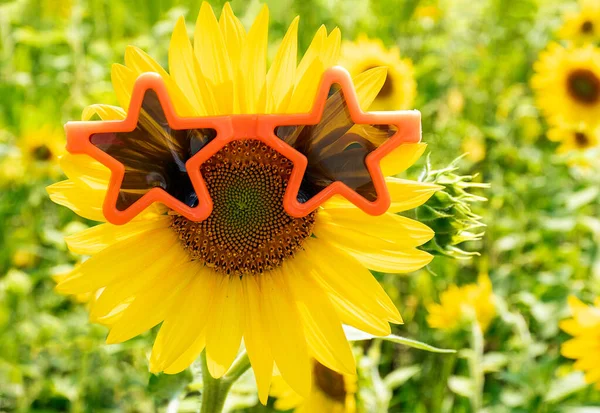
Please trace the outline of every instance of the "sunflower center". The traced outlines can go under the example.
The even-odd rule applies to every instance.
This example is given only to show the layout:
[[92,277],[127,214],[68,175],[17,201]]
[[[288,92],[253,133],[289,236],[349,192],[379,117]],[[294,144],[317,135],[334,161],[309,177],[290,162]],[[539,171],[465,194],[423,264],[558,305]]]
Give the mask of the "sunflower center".
[[590,144],[590,140],[586,134],[582,132],[575,132],[574,136],[574,140],[577,147],[582,149],[587,148]]
[[593,32],[594,30],[594,23],[588,20],[587,20],[583,22],[581,26],[581,32],[585,34],[589,34]]
[[595,104],[600,98],[600,80],[595,73],[588,69],[576,69],[570,73],[567,79],[567,87],[570,95],[576,100],[585,104]]
[[[385,80],[385,81],[377,97],[382,98],[386,98],[392,95],[393,93],[394,88],[393,86],[393,82],[390,75],[389,70]],[[368,66],[364,71],[372,69],[381,66]]]
[[192,258],[222,273],[239,275],[260,273],[280,266],[285,259],[293,256],[305,239],[311,235],[315,216],[314,212],[302,218],[294,218],[287,214],[283,207],[283,198],[292,169],[292,162],[259,140],[247,140],[230,142],[201,166],[201,171],[213,203],[213,212],[204,222],[193,222],[182,216],[173,217],[172,226]]
[[313,373],[316,386],[331,399],[342,402],[345,401],[346,393],[345,384],[343,375],[328,368],[317,362],[314,363]]
[[36,146],[31,149],[31,154],[34,159],[40,161],[47,161],[51,159],[52,157],[52,152],[49,147],[43,144],[42,145]]

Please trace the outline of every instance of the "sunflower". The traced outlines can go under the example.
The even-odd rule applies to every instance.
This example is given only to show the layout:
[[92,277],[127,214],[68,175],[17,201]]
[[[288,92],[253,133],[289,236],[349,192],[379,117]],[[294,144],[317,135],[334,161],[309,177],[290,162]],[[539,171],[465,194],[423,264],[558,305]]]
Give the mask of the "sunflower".
[[560,323],[560,328],[573,337],[561,345],[561,354],[565,357],[577,360],[574,365],[575,369],[585,372],[585,378],[587,383],[595,383],[596,388],[600,390],[600,298],[596,299],[593,306],[588,306],[572,295],[568,300],[569,306],[572,314],[572,318],[564,320]]
[[596,0],[580,0],[580,10],[575,12],[571,11],[565,15],[563,25],[560,29],[558,34],[562,39],[569,40],[579,43],[591,43],[600,41],[600,3]]
[[412,108],[413,103],[416,93],[416,83],[414,79],[412,60],[401,58],[398,47],[385,48],[381,40],[372,40],[361,34],[356,42],[344,41],[342,45],[340,64],[346,68],[354,76],[375,67],[386,67],[388,71],[386,80],[375,100],[370,107],[373,110],[395,110]]
[[589,124],[596,124],[600,118],[600,50],[593,46],[578,48],[566,48],[553,42],[541,55],[539,59],[534,65],[535,74],[532,79],[532,85],[536,93],[537,102],[539,107],[549,119],[551,123],[576,123],[583,122]]
[[26,179],[37,178],[50,177],[57,178],[60,174],[60,169],[58,165],[58,159],[64,152],[65,139],[62,130],[48,125],[45,125],[33,131],[27,131],[18,139],[17,144],[19,151],[19,157]]
[[[440,187],[393,177],[385,178],[393,202],[388,213],[375,217],[367,215],[342,198],[333,198],[304,218],[293,218],[284,212],[282,198],[289,176],[282,168],[270,164],[272,150],[254,139],[244,143],[268,154],[259,162],[242,162],[248,154],[227,146],[214,156],[216,160],[237,154],[245,169],[215,167],[205,180],[215,207],[207,220],[195,223],[163,207],[152,208],[121,227],[105,223],[65,238],[72,252],[91,256],[57,284],[57,291],[67,294],[97,293],[90,305],[91,320],[109,325],[108,343],[120,343],[161,324],[149,359],[151,372],[176,373],[186,369],[204,349],[209,372],[215,378],[223,376],[238,353],[242,337],[254,371],[261,401],[266,402],[274,366],[297,394],[309,395],[312,374],[311,357],[338,373],[355,374],[354,358],[342,329],[342,322],[376,335],[390,334],[389,322],[402,323],[401,315],[368,269],[391,273],[409,273],[429,263],[432,257],[416,248],[434,236],[427,226],[396,214],[424,203]],[[300,62],[296,64],[298,18],[292,22],[270,66],[266,68],[268,9],[264,6],[247,33],[227,3],[218,21],[208,3],[202,3],[191,46],[183,17],[176,24],[169,48],[169,74],[144,52],[132,46],[125,51],[125,65],[113,65],[112,80],[121,108],[96,104],[83,110],[84,120],[96,115],[106,119],[123,119],[136,76],[150,70],[162,76],[177,112],[182,116],[241,113],[288,113],[309,112],[313,103],[307,90],[316,90],[324,70],[338,61],[340,31],[320,28]],[[47,188],[52,200],[91,220],[105,221],[101,208],[109,178],[109,170],[82,155],[66,154],[60,163],[68,178]],[[383,173],[390,177],[407,169],[423,152],[426,146],[420,144],[403,144],[382,161]],[[354,78],[357,94],[365,106],[372,101],[385,81],[385,70],[375,68]]]
[[273,383],[270,394],[277,399],[274,405],[275,409],[283,411],[294,409],[295,413],[317,413],[321,412],[334,413],[354,413],[356,410],[356,399],[357,379],[356,375],[341,374],[328,368],[317,361],[313,359],[312,363],[313,367],[313,381],[310,394],[306,399],[302,397],[292,390],[278,375],[273,379]]
[[459,328],[471,320],[476,319],[482,331],[486,331],[495,316],[496,312],[494,301],[494,297],[491,283],[487,275],[481,275],[476,284],[469,284],[462,286],[451,285],[447,290],[441,293],[440,298],[440,304],[434,303],[427,306],[428,314],[427,321],[430,327],[445,330],[454,330]]
[[597,147],[600,141],[600,125],[590,126],[583,123],[576,125],[558,125],[549,130],[547,135],[550,140],[562,143],[557,149],[557,153],[562,154],[569,153],[574,151],[581,152],[585,151],[591,148]]

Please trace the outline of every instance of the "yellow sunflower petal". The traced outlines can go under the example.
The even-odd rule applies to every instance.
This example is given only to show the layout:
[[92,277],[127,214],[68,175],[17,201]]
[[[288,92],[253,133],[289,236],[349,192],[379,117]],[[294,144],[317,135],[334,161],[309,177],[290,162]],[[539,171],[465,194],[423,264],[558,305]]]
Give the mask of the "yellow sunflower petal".
[[196,339],[189,348],[184,351],[173,363],[164,368],[164,373],[169,374],[175,374],[179,373],[189,367],[198,357],[205,347],[206,338],[204,332],[201,332]]
[[262,286],[261,304],[265,311],[263,318],[274,358],[277,367],[288,384],[300,395],[307,396],[310,390],[311,372],[306,342],[300,318],[288,285],[284,280],[281,270],[277,269],[261,275]]
[[321,60],[322,55],[325,42],[327,38],[327,31],[325,26],[321,25],[315,34],[312,41],[301,60],[296,70],[296,76],[299,80],[303,77],[309,67],[315,59]]
[[211,305],[210,316],[207,327],[206,347],[208,366],[210,372],[213,377],[218,378],[225,374],[238,353],[243,332],[243,295],[241,282],[238,276],[224,277],[220,284],[213,293],[214,297]]
[[170,74],[179,87],[186,92],[186,96],[188,97],[196,115],[208,115],[209,113],[205,107],[203,97],[199,86],[200,82],[205,82],[204,78],[200,72],[200,68],[195,56],[189,39],[187,33],[184,16],[181,16],[177,21],[174,30],[172,34],[168,57]]
[[209,310],[216,283],[216,275],[210,271],[200,267],[189,284],[182,293],[177,305],[172,307],[166,316],[157,336],[150,361],[150,368],[152,372],[159,372],[176,363],[183,353],[195,345],[197,340],[204,332],[209,316]]
[[292,261],[283,265],[282,271],[295,298],[305,329],[308,344],[313,356],[324,365],[336,371],[348,374],[355,374],[356,368],[352,351],[342,329],[340,320],[328,298],[310,274],[305,273]]
[[232,67],[232,72],[234,92],[232,97],[233,101],[233,114],[241,113],[246,107],[244,92],[244,70],[240,65],[241,57],[246,37],[245,29],[239,20],[234,14],[229,3],[225,3],[219,21],[219,25],[227,48],[228,54]]
[[231,66],[228,54],[228,50],[217,20],[211,7],[208,2],[203,2],[196,23],[194,37],[194,49],[197,58],[200,63],[205,76],[216,84],[226,83],[231,81]]
[[[326,286],[325,290],[341,320],[345,324],[351,325],[363,331],[376,335],[381,336],[390,334],[391,330],[388,322],[387,317],[372,313],[361,301],[356,302],[345,296],[343,291],[339,291]],[[304,273],[311,274],[317,279],[326,277],[323,273],[332,272],[330,265],[320,265],[316,266],[312,263],[322,261],[310,261],[299,259],[297,256],[295,264],[301,267]],[[313,242],[311,245],[306,244],[306,252],[300,252],[300,259],[305,253],[310,259],[313,258],[319,260],[323,258],[315,254]],[[336,276],[335,272],[332,276]]]
[[46,188],[51,200],[57,204],[67,207],[80,216],[90,220],[102,222],[106,221],[102,211],[102,206],[104,198],[104,194],[100,191],[93,190],[86,186],[78,185],[74,182],[70,180],[66,180],[51,185]]
[[401,251],[372,251],[368,252],[357,250],[346,250],[346,251],[366,267],[374,271],[393,274],[397,273],[400,274],[409,273],[421,269],[432,261],[433,256],[427,252],[414,248]]
[[[388,213],[397,213],[409,210],[417,207],[423,204],[437,191],[444,187],[434,184],[402,179],[393,177],[386,177],[385,180],[391,199],[391,203]],[[355,209],[357,207],[342,196],[336,195],[325,202],[321,207],[326,210],[334,209],[347,208]]]
[[585,379],[587,383],[594,383],[600,380],[600,368],[597,368],[590,370],[585,373]]
[[61,168],[68,178],[77,185],[81,185],[86,186],[93,190],[101,191],[102,195],[106,192],[110,176],[110,170],[106,167],[95,160],[86,155],[75,155],[68,153],[61,157],[59,161]]
[[[110,105],[100,104],[94,104],[86,107],[82,112],[82,120],[85,121],[91,120],[96,114],[102,120],[123,120],[126,116],[126,111],[119,107]],[[124,69],[117,69],[117,73],[118,71]],[[124,68],[124,65],[119,67]],[[127,98],[127,102],[130,100]]]
[[169,97],[178,115],[183,116],[193,116],[196,112],[183,91],[179,87],[170,75],[153,59],[146,53],[140,49],[134,46],[127,46],[125,53],[125,65],[132,70],[136,77],[145,72],[154,72],[160,75],[166,86],[169,93]]
[[[119,305],[133,298],[148,289],[153,288],[158,279],[183,262],[187,261],[186,251],[182,251],[178,244],[174,244],[168,249],[149,267],[132,274],[125,279],[120,280],[105,287],[92,305],[90,311],[90,317],[92,320],[102,318],[109,314]],[[175,279],[178,277],[170,277],[169,278]]]
[[321,62],[316,58],[307,69],[303,77],[298,82],[296,87],[293,92],[287,111],[290,113],[309,113],[314,104],[316,95],[320,84],[314,81],[315,78],[320,78],[323,73],[324,68]]
[[241,54],[246,35],[245,29],[239,20],[235,15],[229,3],[225,3],[219,21],[219,26],[224,39],[230,60],[233,67],[239,67]]
[[297,47],[297,38],[299,17],[295,17],[290,25],[286,34],[283,39],[279,48],[266,76],[267,96],[267,113],[285,113],[288,101],[291,94],[296,77]]
[[391,205],[387,212],[394,213],[401,212],[415,208],[423,204],[436,192],[444,188],[443,187],[435,184],[419,182],[392,177],[386,177],[386,183],[391,199]]
[[133,221],[125,225],[101,224],[69,236],[65,237],[66,244],[72,252],[83,255],[91,255],[99,252],[114,243],[140,234],[150,230],[168,227],[172,219],[167,216],[159,216],[152,219],[148,219]]
[[581,358],[576,361],[573,365],[574,369],[581,370],[588,370],[600,366],[600,354],[587,354],[581,356]]
[[273,359],[263,320],[263,315],[267,313],[262,309],[259,286],[255,277],[242,277],[242,283],[244,288],[245,308],[245,320],[244,341],[255,376],[258,389],[259,398],[262,404],[266,404],[268,398],[273,368]]
[[583,354],[589,354],[599,350],[600,348],[600,344],[597,339],[574,338],[565,342],[561,347],[561,354],[566,357],[575,359],[579,358]]
[[115,243],[96,254],[75,268],[71,274],[56,286],[57,291],[67,294],[75,294],[95,291],[103,287],[128,276],[128,274],[140,271],[151,266],[164,250],[179,241],[172,230],[165,228],[146,232],[143,237],[134,237]]
[[326,28],[322,25],[315,35],[310,45],[297,68],[296,73],[297,81],[287,111],[290,113],[303,113],[308,112],[312,109],[317,91],[320,85],[316,80],[320,79],[324,71],[325,67],[321,58],[325,54],[323,49],[327,37]]
[[325,41],[324,48],[324,53],[322,57],[323,65],[327,68],[337,64],[340,55],[341,41],[341,33],[340,29],[336,27],[328,36]]
[[396,323],[402,323],[402,319],[396,307],[370,272],[352,257],[323,239],[318,238],[305,241],[305,256],[302,252],[297,255],[297,260],[303,259],[308,262],[319,263],[318,270],[313,272],[318,283],[329,291],[334,291],[341,296],[361,307],[366,311]]
[[354,77],[353,81],[358,100],[363,111],[367,111],[379,93],[385,82],[387,74],[387,67],[375,67],[364,72]]
[[380,166],[384,176],[391,176],[399,174],[407,169],[418,160],[425,150],[427,145],[424,143],[414,143],[412,144],[404,144],[399,146],[381,160]]
[[568,303],[570,308],[573,313],[577,312],[578,310],[587,309],[588,306],[580,300],[580,299],[573,295],[568,296]]
[[131,96],[136,77],[135,71],[125,66],[118,64],[113,64],[111,68],[111,79],[118,103],[124,110],[128,109]]
[[123,313],[121,317],[112,327],[106,341],[110,344],[122,342],[134,337],[153,327],[163,321],[172,306],[178,303],[181,296],[181,292],[188,286],[190,281],[197,271],[195,263],[191,262],[178,266],[171,266],[172,272],[169,277],[161,277],[154,281],[152,287],[143,292],[137,294],[133,301]]
[[219,108],[220,114],[229,114],[233,113],[233,102],[231,98],[233,90],[233,73],[225,41],[216,18],[211,7],[207,2],[203,2],[196,22],[194,37],[194,50],[197,59],[200,64],[201,70],[204,75],[212,84],[215,91],[215,98]]
[[[278,376],[273,379],[273,386],[271,391],[271,395],[276,398],[275,402],[272,407],[279,411],[288,411],[303,405],[306,400],[293,391],[281,377]],[[314,386],[311,392],[311,396],[314,392]]]
[[319,237],[333,239],[336,244],[353,249],[369,251],[373,249],[386,250],[392,250],[405,249],[421,245],[433,238],[434,232],[427,226],[419,222],[396,214],[388,213],[378,216],[372,216],[368,215],[358,208],[343,208],[341,209],[322,211],[319,215],[314,228],[314,233]]
[[265,110],[264,94],[263,92],[265,84],[266,72],[266,65],[268,38],[269,14],[268,8],[265,4],[261,10],[248,33],[245,44],[242,50],[240,66],[242,69],[244,88],[244,98],[239,101],[246,104],[244,113],[261,113]]
[[376,336],[385,336],[391,334],[391,327],[387,320],[382,319],[372,314],[360,307],[340,296],[331,292],[329,293],[331,301],[343,324],[349,325]]
[[559,323],[559,327],[568,334],[574,336],[579,334],[579,333],[582,329],[580,325],[573,319],[566,319],[568,320],[563,320]]

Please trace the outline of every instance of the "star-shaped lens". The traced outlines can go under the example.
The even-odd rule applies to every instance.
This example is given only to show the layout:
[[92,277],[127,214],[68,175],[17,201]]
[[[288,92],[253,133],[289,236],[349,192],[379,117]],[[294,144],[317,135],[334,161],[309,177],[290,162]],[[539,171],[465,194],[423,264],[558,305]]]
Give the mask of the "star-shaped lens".
[[161,202],[181,214],[199,219],[211,202],[208,194],[197,191],[193,183],[193,174],[187,172],[186,162],[216,137],[220,124],[203,118],[180,118],[175,114],[162,79],[156,74],[148,73],[140,76],[135,85],[126,119],[119,121],[71,122],[66,125],[67,139],[67,149],[72,153],[87,153],[111,169],[111,178],[103,210],[108,221],[117,224],[126,223],[154,202]]
[[382,214],[389,208],[390,200],[379,163],[382,158],[393,150],[401,150],[402,143],[417,143],[420,139],[420,112],[414,111],[365,113],[361,110],[349,75],[344,69],[336,67],[325,73],[312,113],[307,115],[294,115],[274,120],[280,122],[275,128],[275,134],[306,157],[307,163],[301,182],[291,182],[284,201],[287,212],[294,216],[305,216],[335,194],[340,194],[368,213],[374,215]]

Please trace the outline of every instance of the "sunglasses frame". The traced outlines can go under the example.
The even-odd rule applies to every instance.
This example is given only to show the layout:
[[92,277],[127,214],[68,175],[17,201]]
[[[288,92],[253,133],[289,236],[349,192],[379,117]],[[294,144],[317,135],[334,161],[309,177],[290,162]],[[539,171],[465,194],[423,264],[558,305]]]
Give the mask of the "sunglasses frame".
[[[200,172],[200,166],[226,145],[235,140],[256,139],[271,147],[294,164],[283,200],[284,210],[293,217],[303,217],[315,210],[334,195],[341,195],[369,215],[380,215],[388,211],[391,201],[380,166],[381,159],[404,143],[419,143],[421,136],[421,117],[419,111],[362,112],[349,72],[337,66],[327,70],[323,76],[311,112],[304,114],[245,114],[203,117],[181,117],[176,113],[163,80],[158,73],[145,73],[139,76],[134,85],[126,117],[122,120],[68,122],[65,126],[67,141],[66,150],[73,154],[86,154],[111,169],[111,176],[103,206],[103,213],[108,222],[119,225],[127,223],[156,201],[161,203],[192,221],[203,221],[211,214],[213,205],[207,186]],[[124,210],[116,209],[117,201],[125,173],[125,165],[91,143],[90,139],[94,134],[128,132],[136,129],[145,93],[149,88],[155,92],[170,128],[175,130],[198,129],[215,129],[216,136],[186,162],[186,169],[198,199],[198,206],[191,207],[178,200],[161,188],[153,188]],[[377,196],[374,201],[369,201],[341,181],[335,181],[303,203],[297,200],[298,192],[308,165],[307,157],[274,134],[278,126],[317,125],[321,120],[330,88],[335,84],[339,84],[350,115],[354,124],[393,125],[398,129],[390,138],[366,156],[365,165],[371,177]]]

